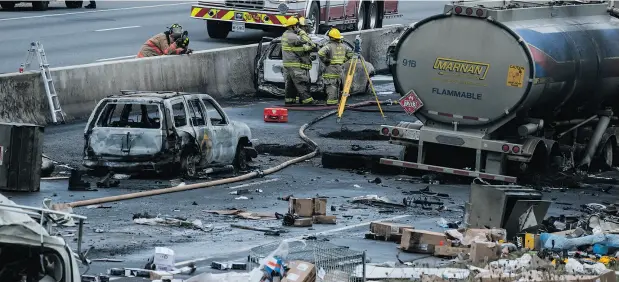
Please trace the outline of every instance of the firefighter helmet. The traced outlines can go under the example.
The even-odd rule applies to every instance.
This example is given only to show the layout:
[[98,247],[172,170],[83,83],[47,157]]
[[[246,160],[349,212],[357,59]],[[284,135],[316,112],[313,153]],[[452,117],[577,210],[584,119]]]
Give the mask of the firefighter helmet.
[[343,38],[339,30],[335,28],[333,28],[328,32],[328,36],[333,39],[338,39],[338,40]]
[[168,27],[168,33],[174,38],[178,38],[182,35],[183,31],[183,27],[178,24],[173,24],[172,26]]
[[292,17],[288,18],[284,25],[285,27],[289,27],[294,26],[298,24],[299,24],[299,20],[295,17]]

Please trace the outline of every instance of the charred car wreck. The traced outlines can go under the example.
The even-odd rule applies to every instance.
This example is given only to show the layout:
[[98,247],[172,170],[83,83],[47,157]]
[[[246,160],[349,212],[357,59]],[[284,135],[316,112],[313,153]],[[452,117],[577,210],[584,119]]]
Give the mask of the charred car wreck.
[[83,164],[86,168],[103,172],[120,172],[129,173],[143,171],[153,171],[166,174],[182,174],[187,177],[195,177],[200,169],[233,164],[238,170],[246,170],[250,160],[258,155],[252,145],[250,128],[244,123],[230,120],[219,104],[210,95],[172,92],[123,91],[123,95],[110,96],[99,102],[89,119],[84,132],[85,141]]
[[[281,37],[275,38],[263,37],[258,46],[258,50],[255,59],[254,81],[255,87],[259,93],[282,97],[285,97],[284,88],[283,63],[282,58]],[[325,97],[324,84],[322,78],[322,74],[326,66],[321,61],[315,52],[316,58],[312,63],[312,68],[310,71],[311,85],[310,89],[313,97],[316,99],[321,99]],[[362,94],[371,92],[361,61],[358,61],[355,76],[350,91],[351,94]],[[324,35],[320,35],[310,34],[311,40],[321,47],[329,42],[329,38]],[[374,66],[370,63],[366,62],[367,71],[372,77],[375,72]],[[344,44],[349,50],[353,50],[353,46],[349,41],[343,40]],[[350,66],[350,61],[344,64],[344,70],[348,70]]]

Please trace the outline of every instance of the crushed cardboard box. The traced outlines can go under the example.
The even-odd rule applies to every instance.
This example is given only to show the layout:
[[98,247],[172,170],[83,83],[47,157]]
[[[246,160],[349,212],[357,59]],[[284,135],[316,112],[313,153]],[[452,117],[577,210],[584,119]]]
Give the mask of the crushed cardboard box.
[[315,215],[314,217],[313,215],[313,223],[316,224],[335,224],[337,223],[337,219],[336,216],[319,215]]
[[451,258],[459,256],[461,254],[469,254],[469,253],[471,249],[469,248],[462,247],[442,246],[435,246],[434,252],[434,256],[439,257],[444,257]]
[[450,245],[450,242],[446,239],[446,235],[443,233],[421,230],[412,229],[404,228],[403,233],[400,245],[400,249],[407,252],[425,253],[434,254],[435,246]]
[[372,222],[370,225],[370,232],[374,234],[375,236],[385,240],[385,241],[400,242],[402,237],[403,230],[407,228],[410,229],[414,229],[414,227],[410,225],[401,224],[390,222]]
[[471,247],[470,254],[470,258],[471,262],[475,263],[484,262],[488,262],[493,261],[499,259],[500,255],[500,250],[499,246],[495,243],[489,242],[474,242]]
[[313,223],[313,218],[298,218],[296,219],[295,220],[293,226],[298,227],[311,227]]

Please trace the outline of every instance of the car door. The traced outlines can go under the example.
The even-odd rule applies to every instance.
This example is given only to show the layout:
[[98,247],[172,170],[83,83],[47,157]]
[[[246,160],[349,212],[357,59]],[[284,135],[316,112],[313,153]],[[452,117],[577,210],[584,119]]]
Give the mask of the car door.
[[208,96],[202,96],[201,100],[203,103],[207,116],[207,123],[212,136],[213,147],[213,151],[212,155],[214,160],[218,163],[223,164],[231,164],[236,154],[237,138],[230,121],[228,117],[223,110],[215,100]]
[[284,83],[283,68],[282,52],[281,47],[281,43],[277,42],[270,48],[268,52],[267,57],[264,61],[264,65],[263,69],[264,75],[264,80],[268,82],[275,83]]
[[212,140],[213,134],[210,129],[207,122],[208,116],[207,118],[206,110],[200,99],[199,95],[186,96],[186,97],[191,123],[196,134],[196,140],[200,152],[202,156],[201,164],[204,165],[213,164],[217,162],[213,159],[213,142]]
[[[281,43],[279,42],[270,50],[268,55],[264,62],[264,79],[269,82],[276,83],[284,83],[283,64],[281,45]],[[312,68],[310,71],[310,77],[311,83],[316,83],[318,78],[319,70],[319,58],[312,61]]]
[[197,134],[190,122],[189,116],[185,99],[183,97],[180,97],[169,100],[169,111],[171,112],[172,120],[177,135],[181,137],[181,145],[184,146],[197,144],[194,139]]

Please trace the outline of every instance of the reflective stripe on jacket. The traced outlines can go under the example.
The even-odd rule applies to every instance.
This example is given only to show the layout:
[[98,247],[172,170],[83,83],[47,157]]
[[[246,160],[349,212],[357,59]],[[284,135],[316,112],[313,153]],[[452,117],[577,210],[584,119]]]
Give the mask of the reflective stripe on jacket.
[[323,63],[325,63],[327,66],[322,76],[325,78],[340,78],[342,74],[343,70],[342,65],[352,58],[354,55],[353,51],[347,49],[342,42],[331,41],[324,46],[318,51],[318,55]]
[[170,46],[166,33],[161,33],[152,37],[145,42],[139,52],[138,55],[139,58],[143,57],[147,57],[160,56],[166,54],[168,54]]
[[286,67],[298,68],[307,69],[312,69],[311,61],[309,57],[309,53],[312,49],[312,47],[304,42],[304,40],[292,30],[287,30],[282,36],[281,40],[282,44],[282,52],[283,66]]

